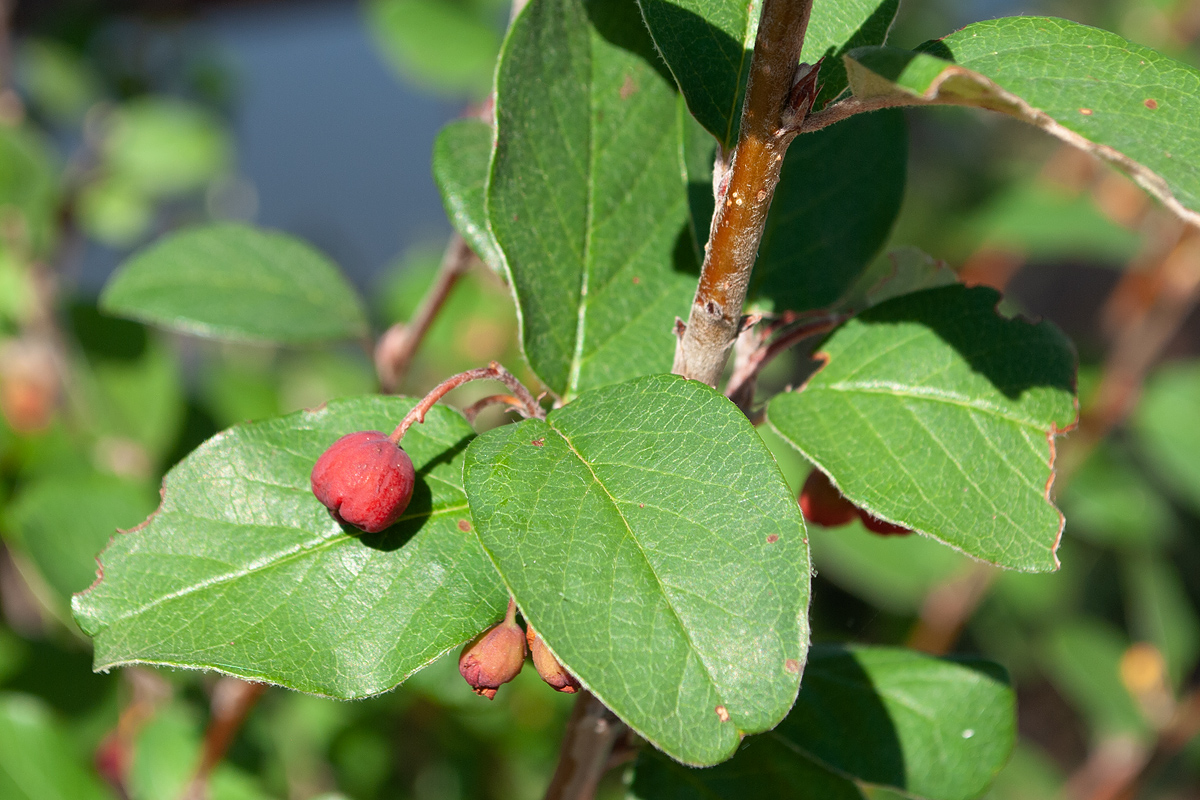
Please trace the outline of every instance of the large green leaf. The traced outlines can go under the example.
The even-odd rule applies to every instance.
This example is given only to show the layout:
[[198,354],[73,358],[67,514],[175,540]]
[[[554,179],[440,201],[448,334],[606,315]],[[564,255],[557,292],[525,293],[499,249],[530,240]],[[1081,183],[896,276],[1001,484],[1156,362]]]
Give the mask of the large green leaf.
[[284,234],[227,222],[188,229],[171,235],[127,261],[110,280],[101,297],[101,307],[108,312],[201,336],[227,339],[301,344],[364,336],[367,330],[365,312],[357,295],[329,260],[305,243]]
[[1015,698],[1003,669],[987,661],[940,659],[903,649],[815,646],[811,652],[802,689],[790,714],[773,732],[748,740],[734,759],[711,770],[690,770],[650,754],[638,761],[632,795],[648,798],[698,797],[797,800],[862,797],[853,781],[897,789],[909,796],[945,800],[968,800],[981,795],[1006,762],[1015,742]]
[[1197,410],[1200,406],[1200,362],[1193,361],[1165,367],[1157,372],[1147,384],[1146,391],[1134,417],[1134,425],[1142,450],[1161,479],[1195,510],[1200,510],[1200,426],[1196,425]]
[[101,557],[103,578],[74,601],[76,620],[94,638],[96,669],[141,662],[211,669],[337,697],[360,697],[384,691],[499,618],[507,596],[473,535],[462,487],[462,453],[473,432],[459,414],[438,406],[403,439],[419,476],[411,504],[398,524],[379,534],[360,534],[335,522],[310,491],[309,474],[317,458],[337,437],[355,430],[388,429],[413,406],[409,398],[362,397],[264,422],[237,426],[209,440],[167,475],[161,507],[140,530],[117,537]]
[[751,296],[769,301],[775,310],[805,310],[827,307],[839,300],[877,255],[889,235],[900,208],[905,189],[908,152],[907,126],[902,112],[891,110],[852,118],[824,130],[798,137],[789,148],[764,232],[751,281]]
[[479,120],[468,119],[454,121],[443,127],[435,141],[432,169],[447,214],[457,230],[480,258],[492,269],[502,271],[503,267],[500,253],[489,227],[486,212],[486,194],[493,135],[492,126]]
[[945,800],[966,800],[980,796],[1005,763],[1015,743],[1015,698],[1004,669],[993,663],[970,659],[942,659],[902,649],[814,647],[805,673],[804,686],[791,713],[773,734],[839,772],[869,783],[894,787],[914,796]]
[[0,796],[8,800],[106,800],[113,796],[85,766],[85,760],[69,737],[58,726],[47,708],[33,697],[14,694],[0,694]]
[[[537,376],[554,392],[565,399],[587,388],[671,369],[675,317],[685,315],[695,289],[695,277],[677,268],[676,252],[685,224],[686,189],[677,158],[680,136],[675,91],[656,69],[657,58],[632,0],[532,0],[515,22],[504,47],[498,73],[497,104],[498,134],[487,200],[491,226],[506,259],[520,314],[523,349]],[[695,263],[690,248],[682,247],[679,258],[686,269]]]
[[846,59],[854,94],[864,98],[896,97],[917,103],[938,102],[987,108],[1015,116],[1117,165],[1184,219],[1200,225],[1200,130],[1194,122],[1200,117],[1200,71],[1108,32],[1064,20],[1044,17],[1013,17],[974,23],[940,40],[924,45],[921,52],[873,47],[851,50]]
[[1003,319],[993,309],[1000,296],[991,289],[951,286],[905,295],[871,308],[833,333],[821,348],[824,365],[802,390],[778,395],[770,403],[768,416],[775,429],[832,478],[848,498],[882,518],[920,531],[982,560],[1023,571],[1045,571],[1057,568],[1056,550],[1064,522],[1048,496],[1054,461],[1054,436],[1074,423],[1074,355],[1068,340],[1050,324]]
[[154,493],[141,486],[110,476],[95,474],[78,476],[56,475],[25,484],[7,511],[11,535],[21,550],[28,554],[66,609],[71,594],[86,589],[95,579],[96,557],[119,528],[132,528],[154,509]]
[[712,389],[676,376],[653,376],[593,391],[540,419],[495,429],[471,442],[465,468],[467,490],[479,537],[523,611],[562,662],[613,711],[664,752],[685,763],[713,764],[731,755],[742,735],[771,728],[782,718],[793,701],[806,651],[809,562],[803,524],[795,501],[771,455],[743,414]]
[[[735,145],[762,0],[639,0],[646,22],[663,57],[679,85],[693,115],[727,151]],[[843,91],[848,83],[839,57],[850,48],[884,43],[898,6],[898,0],[844,0],[814,4],[800,60],[812,63],[823,57],[829,57],[822,71],[823,90],[817,108]]]

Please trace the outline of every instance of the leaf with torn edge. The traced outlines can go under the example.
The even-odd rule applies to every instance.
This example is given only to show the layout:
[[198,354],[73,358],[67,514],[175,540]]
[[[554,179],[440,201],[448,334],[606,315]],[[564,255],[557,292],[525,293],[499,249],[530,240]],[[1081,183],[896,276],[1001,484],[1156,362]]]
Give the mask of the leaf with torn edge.
[[808,643],[809,559],[804,527],[797,504],[769,451],[744,415],[730,401],[703,384],[661,374],[590,391],[541,419],[500,427],[481,435],[468,447],[465,470],[467,491],[479,538],[527,618],[567,669],[637,732],[678,761],[711,765],[731,756],[743,734],[771,729],[787,712],[795,697]]
[[853,94],[866,101],[895,99],[895,104],[946,104],[979,107],[1012,115],[1119,167],[1184,220],[1200,226],[1200,86],[1200,71],[1106,31],[1056,18],[1040,17],[1010,17],[972,24],[915,52],[889,47],[856,48],[845,57]]
[[96,669],[141,663],[208,669],[337,698],[358,698],[385,691],[501,617],[508,598],[474,535],[462,485],[462,455],[474,432],[459,413],[438,405],[404,437],[404,445],[417,471],[413,500],[399,521],[386,531],[369,535],[335,522],[310,490],[309,475],[318,456],[341,435],[355,430],[390,429],[415,403],[411,398],[370,396],[336,402],[317,410],[234,427],[210,439],[166,475],[161,507],[139,529],[117,536],[101,556],[101,578],[73,601],[76,621],[94,640]]
[[775,430],[829,476],[847,498],[877,516],[924,533],[977,558],[1006,568],[1037,572],[1057,569],[1056,551],[1063,526],[1062,516],[1049,499],[1054,463],[1054,437],[1074,424],[1077,414],[1074,398],[1075,356],[1070,343],[1052,324],[1003,319],[993,310],[1000,297],[995,290],[954,285],[896,297],[861,314],[831,334],[819,350],[825,365],[798,391],[777,395],[769,404],[768,419]]

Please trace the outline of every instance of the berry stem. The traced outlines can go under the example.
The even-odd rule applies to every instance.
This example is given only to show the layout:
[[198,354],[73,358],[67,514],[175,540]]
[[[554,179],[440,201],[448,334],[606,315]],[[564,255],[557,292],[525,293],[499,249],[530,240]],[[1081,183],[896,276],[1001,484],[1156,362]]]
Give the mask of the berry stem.
[[427,411],[450,391],[470,381],[487,379],[503,382],[513,393],[523,407],[527,416],[541,419],[545,417],[544,412],[528,389],[513,375],[497,362],[493,361],[485,368],[479,368],[460,373],[444,381],[427,394],[404,418],[389,437],[393,443],[399,445],[406,432],[414,423],[423,422]]
[[525,409],[520,400],[512,395],[506,394],[494,394],[483,398],[463,410],[463,413],[469,422],[473,423],[478,414],[486,408],[491,405],[503,403],[523,414],[525,413]]

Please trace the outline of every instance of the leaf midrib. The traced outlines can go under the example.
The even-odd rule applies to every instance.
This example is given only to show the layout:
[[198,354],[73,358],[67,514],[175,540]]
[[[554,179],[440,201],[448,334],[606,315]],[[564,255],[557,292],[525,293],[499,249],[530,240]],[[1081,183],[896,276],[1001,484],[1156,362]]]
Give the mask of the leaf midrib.
[[[270,568],[288,563],[300,557],[317,554],[336,545],[358,537],[344,532],[336,536],[321,540],[315,544],[301,544],[282,552],[278,552],[251,563],[250,567],[224,573],[195,583],[191,585],[157,597],[103,624],[97,631],[97,635],[102,631],[133,617],[139,616],[168,601],[180,598],[245,577],[251,576]],[[433,510],[428,513],[402,517],[400,521],[427,517],[430,521],[442,515],[468,509],[469,505],[465,504]],[[175,516],[186,517],[209,522],[224,522],[177,510],[155,519],[163,523]]]
[[1016,416],[990,403],[933,387],[922,387],[886,381],[854,382],[845,381],[838,381],[809,387],[804,392],[830,391],[845,394],[877,395],[891,397],[912,399],[954,406],[983,413],[1041,433],[1045,432],[1043,425],[1037,421]]

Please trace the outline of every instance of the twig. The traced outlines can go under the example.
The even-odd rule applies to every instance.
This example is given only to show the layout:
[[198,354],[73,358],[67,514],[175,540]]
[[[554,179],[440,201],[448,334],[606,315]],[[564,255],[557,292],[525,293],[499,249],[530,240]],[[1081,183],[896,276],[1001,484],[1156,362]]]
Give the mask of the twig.
[[751,272],[787,148],[799,129],[816,96],[818,69],[798,64],[813,0],[765,0],[760,18],[737,146],[733,155],[729,178],[723,192],[719,191],[699,283],[686,327],[676,346],[674,372],[715,387],[737,336]]
[[468,422],[473,423],[480,412],[489,406],[504,403],[514,410],[526,416],[527,409],[519,399],[511,395],[503,394],[495,394],[480,399],[462,411]]
[[903,95],[873,97],[864,99],[854,96],[850,96],[806,117],[800,127],[800,133],[808,133],[817,131],[855,115],[891,108],[925,105],[946,104],[941,101]]
[[474,253],[458,233],[454,233],[450,238],[433,284],[422,299],[420,305],[408,323],[397,323],[390,327],[379,340],[374,355],[377,375],[384,392],[391,393],[397,391],[403,383],[414,357],[422,342],[458,280],[467,272],[475,260]]
[[758,375],[771,361],[803,340],[829,331],[846,319],[846,315],[830,314],[788,328],[778,323],[771,328],[784,328],[783,332],[770,342],[765,340],[773,331],[770,327],[765,335],[756,339],[749,336],[749,328],[738,338],[739,349],[744,341],[754,348],[736,358],[733,372],[726,387],[726,395],[744,411],[748,410],[753,401]]
[[233,677],[223,677],[214,686],[211,702],[211,718],[205,734],[201,762],[184,796],[186,800],[205,800],[208,796],[208,782],[212,771],[224,757],[250,711],[267,688],[266,684],[247,682]]
[[394,443],[399,444],[408,429],[414,424],[423,421],[428,410],[447,393],[470,381],[486,379],[497,380],[505,383],[524,407],[527,417],[544,418],[545,413],[531,393],[520,381],[497,362],[493,361],[485,368],[480,368],[460,373],[444,381],[432,390],[407,414],[389,437]]
[[627,731],[626,726],[602,703],[586,690],[582,690],[578,695],[564,735],[557,767],[544,796],[545,800],[592,800],[599,782],[609,767],[609,758],[615,744]]

